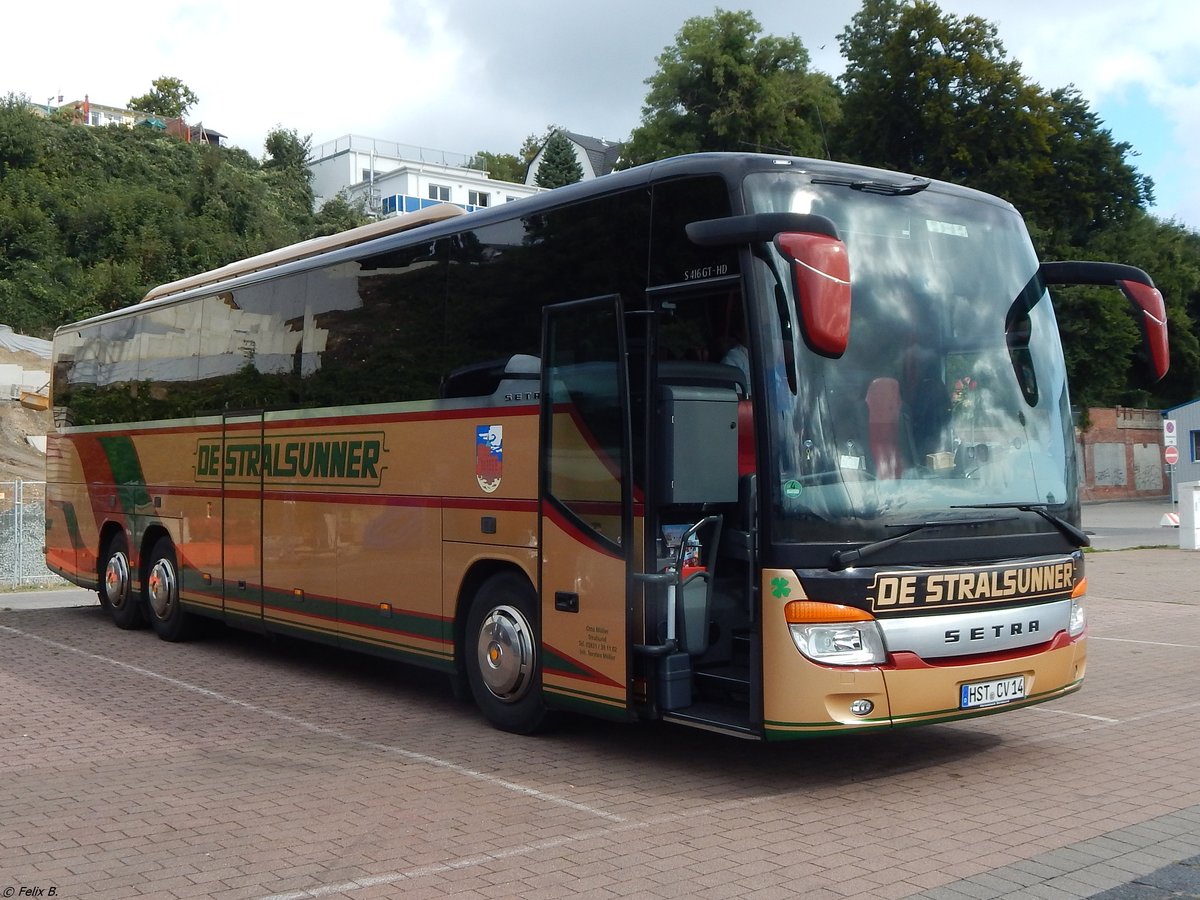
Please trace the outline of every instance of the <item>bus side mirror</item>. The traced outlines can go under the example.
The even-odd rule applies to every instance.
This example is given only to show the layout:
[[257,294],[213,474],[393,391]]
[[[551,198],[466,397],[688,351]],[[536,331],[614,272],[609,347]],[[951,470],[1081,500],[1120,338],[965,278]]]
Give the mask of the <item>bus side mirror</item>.
[[794,288],[801,317],[805,341],[813,351],[827,357],[839,358],[848,347],[851,313],[851,289],[849,263],[846,245],[838,237],[825,234],[788,232],[775,235],[775,245],[782,255],[790,261]]
[[1118,287],[1140,315],[1138,321],[1155,380],[1161,379],[1169,369],[1169,348],[1165,304],[1162,296],[1147,273],[1133,266],[1101,262],[1062,261],[1041,263],[1040,272],[1044,284],[1070,285],[1074,284],[1109,285]]

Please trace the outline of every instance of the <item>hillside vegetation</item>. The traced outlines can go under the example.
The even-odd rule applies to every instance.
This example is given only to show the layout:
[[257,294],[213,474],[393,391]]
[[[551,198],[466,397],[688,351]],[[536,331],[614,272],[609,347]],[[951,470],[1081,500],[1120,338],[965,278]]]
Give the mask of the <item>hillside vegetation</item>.
[[343,203],[329,205],[315,216],[308,171],[303,165],[305,142],[289,131],[273,132],[279,152],[261,163],[241,149],[188,143],[152,128],[89,128],[33,114],[18,97],[0,101],[0,321],[23,333],[46,338],[60,324],[135,303],[150,287],[304,239],[362,223]]

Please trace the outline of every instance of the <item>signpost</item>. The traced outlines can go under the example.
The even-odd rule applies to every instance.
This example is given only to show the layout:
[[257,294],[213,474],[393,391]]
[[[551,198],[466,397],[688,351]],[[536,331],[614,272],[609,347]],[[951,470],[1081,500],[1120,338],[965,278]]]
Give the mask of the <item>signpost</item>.
[[1179,456],[1177,445],[1176,419],[1163,418],[1163,427],[1164,460],[1169,468],[1170,486],[1170,498],[1172,503],[1176,502],[1175,475],[1175,466],[1178,462]]

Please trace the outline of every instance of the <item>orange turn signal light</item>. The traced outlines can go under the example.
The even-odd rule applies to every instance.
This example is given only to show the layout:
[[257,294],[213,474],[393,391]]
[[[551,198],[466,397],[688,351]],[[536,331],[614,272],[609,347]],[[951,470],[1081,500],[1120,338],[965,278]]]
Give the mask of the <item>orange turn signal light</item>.
[[790,624],[831,623],[854,621],[872,621],[874,617],[861,609],[843,605],[805,600],[807,601],[789,601],[784,608],[785,619]]
[[1080,597],[1086,594],[1087,590],[1087,576],[1082,576],[1073,587],[1071,595],[1072,599]]

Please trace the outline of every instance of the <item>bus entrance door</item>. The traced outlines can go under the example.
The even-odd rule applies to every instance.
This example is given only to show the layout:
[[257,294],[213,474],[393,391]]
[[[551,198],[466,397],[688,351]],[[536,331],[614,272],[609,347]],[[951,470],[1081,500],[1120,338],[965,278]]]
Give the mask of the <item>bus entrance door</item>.
[[261,629],[263,613],[262,576],[262,469],[259,462],[263,440],[263,413],[228,413],[223,420],[222,537],[222,578],[225,621],[257,630]]
[[620,719],[630,716],[629,668],[630,648],[629,570],[632,549],[640,546],[640,518],[635,518],[630,469],[630,416],[621,298],[611,296],[551,306],[544,311],[541,391],[540,579],[543,688],[547,704]]

